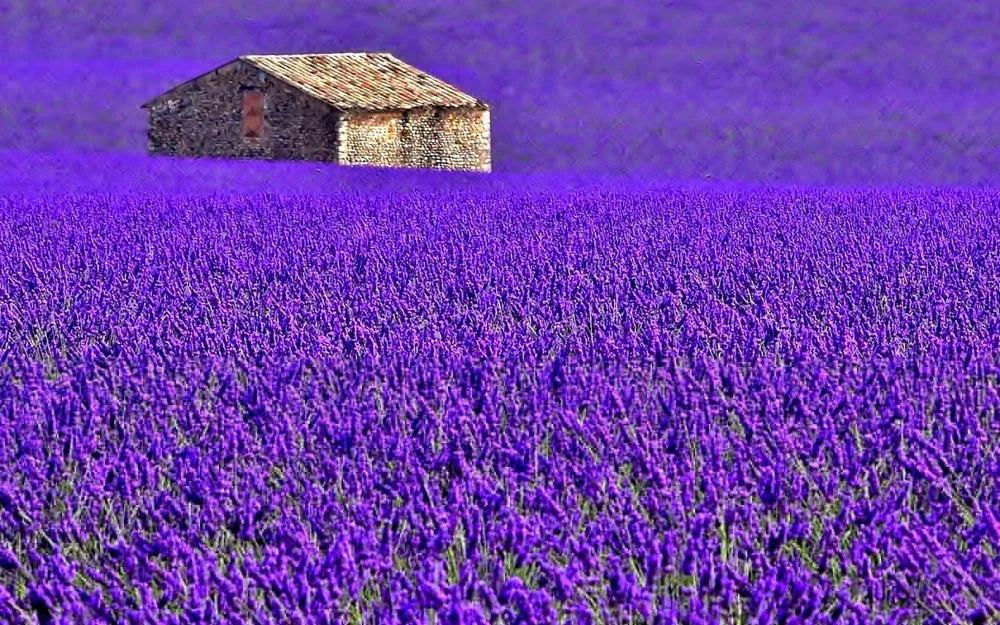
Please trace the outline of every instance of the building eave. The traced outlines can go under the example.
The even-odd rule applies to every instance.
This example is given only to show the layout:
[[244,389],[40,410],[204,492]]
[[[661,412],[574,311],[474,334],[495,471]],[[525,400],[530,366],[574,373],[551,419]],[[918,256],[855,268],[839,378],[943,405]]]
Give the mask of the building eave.
[[240,56],[236,60],[246,63],[254,67],[258,70],[266,74],[274,80],[294,89],[296,91],[311,99],[339,112],[343,113],[346,109],[339,107],[332,103],[309,93],[300,86],[293,83],[277,75],[265,68],[260,66],[244,56]]

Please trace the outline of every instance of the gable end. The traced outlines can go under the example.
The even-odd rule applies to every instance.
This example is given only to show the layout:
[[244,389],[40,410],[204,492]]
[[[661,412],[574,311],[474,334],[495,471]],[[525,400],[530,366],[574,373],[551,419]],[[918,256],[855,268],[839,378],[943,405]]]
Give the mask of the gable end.
[[162,93],[141,104],[139,108],[146,109],[168,97],[175,94],[182,89],[196,87],[198,82],[207,77],[232,67],[238,69],[245,65],[253,68],[258,71],[262,79],[265,76],[276,82],[283,84],[291,88],[312,100],[332,109],[343,112],[341,109],[328,102],[326,102],[305,90],[300,86],[273,73],[242,57],[238,57],[221,65],[174,86]]
[[147,109],[154,104],[167,97],[174,94],[181,89],[193,85],[202,79],[215,73],[221,70],[226,69],[238,62],[238,58],[229,61],[223,64],[205,72],[195,77],[175,85],[166,91],[141,104],[139,108]]

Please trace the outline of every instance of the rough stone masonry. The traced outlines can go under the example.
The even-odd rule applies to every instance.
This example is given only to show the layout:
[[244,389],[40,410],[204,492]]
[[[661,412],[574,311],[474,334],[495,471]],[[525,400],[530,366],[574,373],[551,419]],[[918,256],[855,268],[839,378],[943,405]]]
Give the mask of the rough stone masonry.
[[490,110],[485,106],[423,106],[383,109],[354,107],[341,110],[239,58],[175,88],[148,102],[148,151],[152,154],[188,157],[222,157],[325,161],[343,164],[410,167],[490,172]]

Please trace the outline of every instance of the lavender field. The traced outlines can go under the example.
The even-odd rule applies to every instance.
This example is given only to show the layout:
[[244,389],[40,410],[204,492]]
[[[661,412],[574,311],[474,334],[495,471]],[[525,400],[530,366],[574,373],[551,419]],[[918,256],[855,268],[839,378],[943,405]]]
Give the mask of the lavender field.
[[[161,0],[3,0],[0,5],[4,36],[0,40],[0,180],[27,186],[58,154],[86,152],[61,169],[66,184],[99,192],[106,178],[146,178],[160,163],[139,159],[145,148],[145,118],[138,105],[175,84],[242,54],[360,50],[389,52],[491,103],[494,169],[497,174],[550,172],[627,175],[674,181],[702,179],[808,184],[903,184],[994,185],[1000,181],[1000,67],[1000,14],[989,1],[909,0],[802,2],[687,0],[624,2],[605,0],[457,0],[447,6],[422,0],[320,2],[316,0],[250,1],[219,0],[186,7]],[[235,173],[220,191],[246,181]],[[134,157],[124,167],[118,155]]]
[[0,360],[0,463],[9,469],[0,480],[0,617],[13,622],[481,622],[986,622],[998,614],[1000,335],[1000,194],[981,192],[590,192],[554,194],[179,198],[146,195],[0,201],[0,289],[7,344]]
[[[425,2],[148,3],[0,0],[0,450],[0,623],[525,624],[939,624],[1000,622],[1000,86],[996,13],[985,2],[769,3],[460,2],[444,7]],[[494,174],[398,171],[328,165],[147,157],[142,100],[238,54],[385,49],[482,97],[492,105]]]

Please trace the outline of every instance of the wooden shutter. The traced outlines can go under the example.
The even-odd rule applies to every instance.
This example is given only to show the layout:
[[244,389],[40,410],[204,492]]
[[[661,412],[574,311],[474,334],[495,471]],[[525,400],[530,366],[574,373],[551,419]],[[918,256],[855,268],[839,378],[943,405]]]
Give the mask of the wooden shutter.
[[263,119],[263,94],[258,91],[246,91],[243,93],[242,108],[242,133],[243,137],[258,138],[262,137]]

